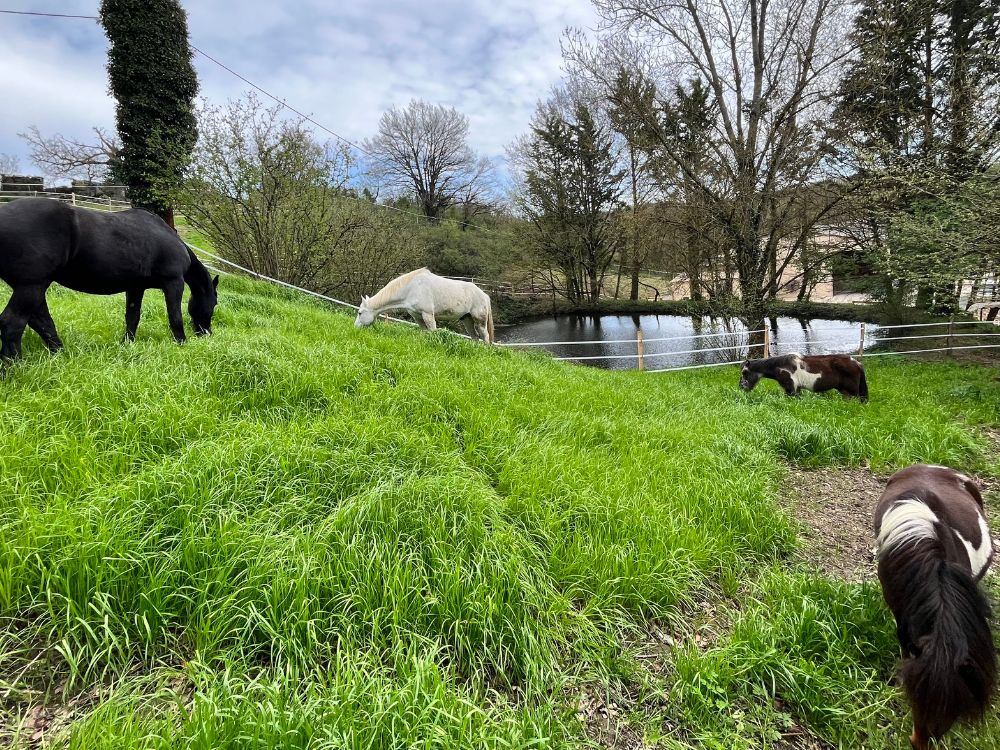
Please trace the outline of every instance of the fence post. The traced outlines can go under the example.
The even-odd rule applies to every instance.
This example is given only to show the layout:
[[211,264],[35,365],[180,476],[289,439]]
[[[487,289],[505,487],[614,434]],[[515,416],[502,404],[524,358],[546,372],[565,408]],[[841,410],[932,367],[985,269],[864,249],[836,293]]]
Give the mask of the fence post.
[[765,319],[765,328],[763,332],[763,358],[766,359],[770,357],[770,339],[769,328],[768,328]]
[[948,332],[947,355],[950,357],[954,356],[952,351],[953,341],[954,315],[949,318]]
[[642,371],[645,369],[644,362],[644,337],[642,332],[640,329],[637,333],[637,343],[638,370]]
[[864,353],[865,339],[866,327],[866,323],[862,322],[860,326],[860,337],[859,346],[857,354],[858,358],[862,360]]

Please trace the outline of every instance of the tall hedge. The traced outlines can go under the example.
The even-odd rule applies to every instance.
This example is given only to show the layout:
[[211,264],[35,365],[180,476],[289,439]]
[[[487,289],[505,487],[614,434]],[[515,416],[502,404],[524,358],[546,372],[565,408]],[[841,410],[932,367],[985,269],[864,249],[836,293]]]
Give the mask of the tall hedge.
[[108,57],[109,89],[117,104],[117,127],[122,146],[119,156],[110,169],[115,181],[127,186],[133,204],[153,211],[172,224],[172,196],[181,183],[183,172],[197,139],[194,100],[198,90],[197,76],[192,65],[186,14],[177,0],[101,0],[100,19],[110,42]]

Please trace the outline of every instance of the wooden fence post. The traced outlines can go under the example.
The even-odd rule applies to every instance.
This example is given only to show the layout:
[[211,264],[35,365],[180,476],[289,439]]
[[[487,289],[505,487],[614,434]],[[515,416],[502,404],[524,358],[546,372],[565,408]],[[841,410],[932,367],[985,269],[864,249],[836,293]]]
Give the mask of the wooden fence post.
[[765,320],[765,326],[763,338],[763,358],[766,359],[770,357],[770,338],[769,329],[767,326]]
[[858,358],[862,359],[864,354],[865,338],[866,328],[866,324],[862,321],[860,328],[860,337],[859,346],[857,354]]
[[947,355],[952,358],[953,355],[953,350],[952,352],[953,342],[954,316],[951,316],[949,320],[948,330],[947,349]]
[[638,370],[642,371],[645,369],[644,362],[644,337],[642,331],[638,329],[637,334],[637,343]]

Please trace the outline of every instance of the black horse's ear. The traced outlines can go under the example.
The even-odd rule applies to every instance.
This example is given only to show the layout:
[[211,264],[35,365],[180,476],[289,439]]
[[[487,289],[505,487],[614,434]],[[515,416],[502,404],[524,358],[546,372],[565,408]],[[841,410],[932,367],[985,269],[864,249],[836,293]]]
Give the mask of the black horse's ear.
[[216,275],[213,280],[213,286],[216,290],[218,288],[219,280],[220,279],[219,275]]

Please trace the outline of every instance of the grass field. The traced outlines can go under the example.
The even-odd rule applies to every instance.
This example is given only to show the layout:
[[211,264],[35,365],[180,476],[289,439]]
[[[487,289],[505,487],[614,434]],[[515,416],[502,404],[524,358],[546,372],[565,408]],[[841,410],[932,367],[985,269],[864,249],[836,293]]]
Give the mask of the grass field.
[[[775,386],[739,394],[734,369],[667,374],[608,373],[383,323],[357,332],[350,317],[270,287],[225,276],[213,337],[172,344],[160,295],[150,294],[135,344],[120,345],[124,302],[52,290],[49,303],[68,351],[51,358],[29,333],[24,361],[7,369],[0,391],[0,746],[102,748],[578,748],[597,740],[621,748],[903,748],[909,718],[890,679],[898,646],[877,585],[831,580],[795,561],[796,528],[778,504],[788,466],[866,466],[883,473],[918,460],[952,464],[988,477],[1000,476],[1000,464],[983,428],[1000,424],[1000,389],[990,368],[880,360],[868,366],[873,400],[867,407],[832,396],[787,400]],[[948,748],[1000,748],[1000,722],[994,715],[986,728],[956,733]]]

